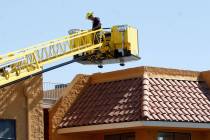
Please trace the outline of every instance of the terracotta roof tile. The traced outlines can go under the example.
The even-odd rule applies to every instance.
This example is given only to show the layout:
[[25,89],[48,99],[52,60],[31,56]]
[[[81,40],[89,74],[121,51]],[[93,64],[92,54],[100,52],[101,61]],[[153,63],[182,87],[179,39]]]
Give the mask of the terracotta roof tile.
[[206,83],[202,81],[194,81],[180,80],[157,78],[139,78],[141,77],[124,80],[114,81],[110,82],[100,83],[90,85],[85,89],[83,93],[78,99],[73,106],[71,106],[60,125],[61,128],[69,127],[89,125],[99,124],[114,123],[134,121],[141,120],[177,121],[182,122],[182,121],[191,122],[210,122],[210,91]]

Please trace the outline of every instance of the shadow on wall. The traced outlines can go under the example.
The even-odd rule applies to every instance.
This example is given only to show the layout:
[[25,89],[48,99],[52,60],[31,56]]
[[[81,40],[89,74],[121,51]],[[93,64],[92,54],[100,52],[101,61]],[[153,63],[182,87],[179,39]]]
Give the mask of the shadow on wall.
[[18,117],[22,113],[26,115],[27,107],[27,98],[33,98],[30,103],[29,105],[31,109],[32,108],[35,107],[40,100],[40,96],[42,99],[42,94],[36,94],[38,93],[42,93],[39,91],[43,89],[40,89],[40,84],[42,81],[43,80],[39,77],[33,77],[33,78],[23,81],[17,83],[0,89],[0,118],[4,118],[6,119],[10,118],[13,119],[18,118],[17,115]]
[[28,104],[30,108],[29,109],[35,108],[36,105],[40,103],[40,99],[44,98],[43,97],[43,86],[41,86],[42,84],[42,78],[38,77],[34,77],[30,79],[29,78],[26,82],[25,80],[24,86],[25,90],[24,93],[27,98],[28,96],[28,99],[32,99],[28,101]]
[[16,135],[17,139],[23,140],[32,139],[42,139],[44,135],[43,134],[43,113],[41,105],[42,95],[43,95],[42,84],[42,80],[41,76],[37,76],[31,78],[24,81],[22,81],[4,88],[0,89],[0,119],[12,119],[16,120],[16,131],[17,131]]
[[[15,112],[14,107],[16,106],[25,107],[25,101],[23,93],[24,92],[23,88],[21,88],[19,84],[14,84],[16,85],[13,85],[0,89],[0,117],[2,118],[6,117],[5,118],[9,117],[14,118],[16,118],[16,115],[19,113],[12,113],[14,110]],[[18,103],[20,100],[20,104],[18,105],[17,101]]]

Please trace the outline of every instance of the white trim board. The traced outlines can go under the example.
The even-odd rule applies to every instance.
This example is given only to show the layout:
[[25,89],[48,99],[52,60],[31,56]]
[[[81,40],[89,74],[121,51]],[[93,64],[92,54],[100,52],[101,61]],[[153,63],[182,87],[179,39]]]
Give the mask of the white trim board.
[[157,127],[180,128],[186,128],[203,129],[209,129],[210,131],[210,123],[201,123],[183,122],[175,122],[157,121],[135,121],[133,122],[125,122],[121,123],[105,124],[97,125],[81,126],[77,127],[63,128],[58,129],[58,134],[72,133],[81,132],[85,132],[98,131],[103,130],[120,129],[130,128],[141,127]]

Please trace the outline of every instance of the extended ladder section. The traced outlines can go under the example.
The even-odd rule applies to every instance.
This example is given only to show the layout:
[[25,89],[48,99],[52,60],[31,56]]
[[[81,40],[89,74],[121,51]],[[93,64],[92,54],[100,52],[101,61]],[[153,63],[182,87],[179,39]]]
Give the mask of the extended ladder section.
[[71,30],[68,36],[66,36],[53,40],[49,41],[20,50],[6,54],[7,55],[0,56],[0,86],[7,84],[29,76],[39,72],[43,70],[43,66],[50,63],[73,56],[73,59],[82,64],[95,64],[99,65],[111,63],[120,63],[133,60],[138,60],[138,48],[137,29],[127,26],[113,26],[109,31],[101,29],[93,31],[91,30]]
[[0,85],[4,85],[5,84],[16,80],[32,74],[42,70],[44,65],[57,61],[61,59],[73,56],[77,54],[86,52],[92,50],[93,50],[102,46],[101,40],[97,40],[97,43],[94,43],[94,40],[95,34],[99,33],[103,30],[98,30],[96,31],[80,31],[71,35],[60,38],[36,45],[32,46],[32,47],[13,52],[7,54],[3,56],[1,56],[0,61]]

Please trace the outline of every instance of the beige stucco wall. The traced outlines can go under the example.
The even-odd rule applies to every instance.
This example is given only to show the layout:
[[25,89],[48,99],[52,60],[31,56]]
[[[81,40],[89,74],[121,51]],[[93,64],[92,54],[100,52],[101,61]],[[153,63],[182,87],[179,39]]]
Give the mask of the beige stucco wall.
[[17,140],[27,140],[27,122],[26,124],[27,116],[27,108],[26,99],[24,93],[24,88],[20,85],[22,85],[22,83],[18,83],[18,84],[7,87],[0,90],[0,119],[15,119],[16,121],[16,132]]
[[17,140],[43,140],[43,115],[41,106],[41,102],[43,94],[42,85],[42,78],[41,76],[37,76],[24,81],[19,82],[13,85],[0,89],[0,119],[12,119],[16,120],[16,136]]

